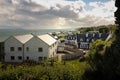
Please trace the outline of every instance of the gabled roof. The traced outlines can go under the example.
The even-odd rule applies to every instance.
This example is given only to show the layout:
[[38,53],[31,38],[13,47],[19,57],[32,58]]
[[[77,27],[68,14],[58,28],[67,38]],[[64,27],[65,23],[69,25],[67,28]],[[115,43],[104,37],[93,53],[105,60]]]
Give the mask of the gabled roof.
[[[84,33],[80,34],[77,34],[77,42],[81,42],[80,39],[83,39],[83,43],[85,40],[86,42],[88,38],[90,43],[91,41],[92,43],[92,39],[96,40],[99,39],[105,40],[108,36],[110,34],[106,33]],[[87,38],[86,35],[86,34],[88,34]],[[101,35],[101,36],[100,37],[100,35]]]
[[106,40],[109,34],[107,33],[103,33],[101,36],[102,41],[103,40]]
[[48,34],[43,34],[45,35],[36,36],[43,41],[50,46],[51,45],[57,41],[57,40],[53,38],[53,37]]
[[13,36],[15,38],[23,44],[30,40],[32,37],[33,39],[33,35],[31,34],[27,34],[29,35],[25,35]]
[[86,39],[86,35],[83,33],[81,34],[77,34],[77,42],[80,42],[80,39],[83,39],[83,43]]
[[77,37],[76,34],[68,34],[68,36],[66,38],[69,40],[76,40]]

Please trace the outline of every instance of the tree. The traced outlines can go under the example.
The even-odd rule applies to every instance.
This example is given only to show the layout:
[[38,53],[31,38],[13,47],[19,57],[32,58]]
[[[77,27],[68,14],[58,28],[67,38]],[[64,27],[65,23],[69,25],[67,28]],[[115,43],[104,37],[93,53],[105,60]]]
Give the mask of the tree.
[[[105,43],[104,49],[102,51],[98,51],[100,50],[100,47],[97,45],[94,46],[94,44],[91,51],[88,62],[91,66],[91,69],[87,70],[85,74],[85,78],[84,76],[85,79],[94,80],[118,80],[120,75],[120,1],[118,0],[116,0],[115,6],[118,7],[117,11],[115,12],[116,22],[117,26],[115,32],[115,37],[116,35],[115,39],[110,46],[107,46]],[[91,53],[93,53],[95,54],[91,54]],[[101,54],[102,52],[102,56]]]
[[109,28],[105,27],[100,27],[99,30],[100,33],[108,33],[109,32]]

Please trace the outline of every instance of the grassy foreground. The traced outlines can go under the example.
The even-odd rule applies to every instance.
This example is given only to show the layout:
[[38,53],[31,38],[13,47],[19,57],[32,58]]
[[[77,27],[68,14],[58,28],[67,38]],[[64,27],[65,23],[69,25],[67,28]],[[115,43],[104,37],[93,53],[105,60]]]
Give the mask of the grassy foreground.
[[38,65],[32,66],[24,65],[16,66],[16,67],[12,65],[9,65],[5,68],[2,67],[3,64],[0,64],[0,80],[82,80],[82,77],[87,67],[88,69],[89,65],[85,62],[79,62],[78,60],[74,60],[72,61],[66,61],[65,65],[63,62],[60,62],[56,64],[53,65],[55,66],[48,66]]

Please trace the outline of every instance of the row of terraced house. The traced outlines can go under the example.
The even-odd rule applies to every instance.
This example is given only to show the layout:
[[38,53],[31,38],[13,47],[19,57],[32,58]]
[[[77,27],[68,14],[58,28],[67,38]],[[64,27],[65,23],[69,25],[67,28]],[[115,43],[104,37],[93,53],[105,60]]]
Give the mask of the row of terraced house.
[[99,39],[103,40],[104,42],[110,34],[111,33],[106,33],[92,32],[87,32],[87,33],[73,34],[68,34],[68,35],[65,40],[65,44],[74,46],[76,48],[85,49],[89,49],[91,44],[95,41]]

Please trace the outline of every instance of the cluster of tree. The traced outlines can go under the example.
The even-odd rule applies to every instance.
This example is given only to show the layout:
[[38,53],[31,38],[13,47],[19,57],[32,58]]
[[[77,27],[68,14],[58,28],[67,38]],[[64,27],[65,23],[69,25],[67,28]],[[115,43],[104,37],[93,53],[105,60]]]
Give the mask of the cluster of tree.
[[112,43],[112,40],[107,42],[100,40],[98,40],[94,42],[90,48],[89,52],[89,56],[87,57],[87,61],[91,67],[88,69],[86,71],[84,75],[84,80],[115,80],[119,79],[120,73],[120,54],[118,49],[119,48],[115,46],[114,41]]
[[90,49],[90,53],[88,57],[88,63],[90,64],[91,68],[87,69],[84,76],[84,80],[118,80],[120,76],[120,15],[119,17],[120,13],[119,15],[120,11],[120,2],[119,0],[115,0],[115,6],[118,7],[117,11],[115,13],[116,21],[114,22],[118,25],[115,27],[114,26],[109,29],[113,30],[115,33],[115,38],[112,42],[112,43],[110,42],[111,45],[110,46],[108,42],[98,41],[97,41],[94,43],[93,44]]
[[115,31],[115,27],[116,29],[115,25],[109,25],[105,26],[107,25],[101,25],[103,26],[92,27],[80,28],[76,29],[79,31],[81,32],[79,33],[85,33],[91,31],[99,31],[101,33],[107,33],[111,31],[111,32]]

